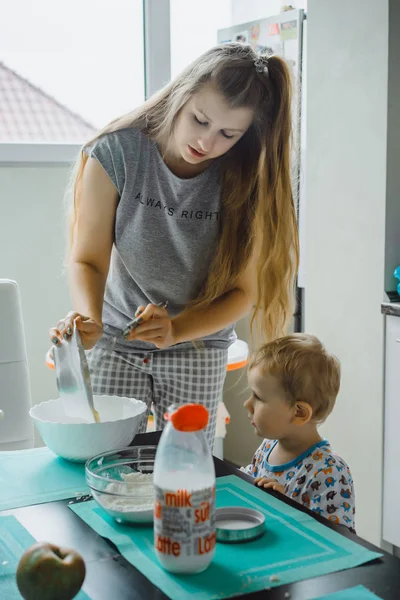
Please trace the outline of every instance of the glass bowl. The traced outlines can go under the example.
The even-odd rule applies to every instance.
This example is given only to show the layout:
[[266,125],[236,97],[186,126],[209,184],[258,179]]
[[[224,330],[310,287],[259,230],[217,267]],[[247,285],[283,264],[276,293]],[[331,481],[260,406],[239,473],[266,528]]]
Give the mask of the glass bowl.
[[103,453],[93,457],[86,462],[85,469],[86,481],[91,490],[93,497],[100,506],[119,523],[149,523],[153,522],[154,499],[153,476],[154,463],[157,446],[133,446],[124,449]]

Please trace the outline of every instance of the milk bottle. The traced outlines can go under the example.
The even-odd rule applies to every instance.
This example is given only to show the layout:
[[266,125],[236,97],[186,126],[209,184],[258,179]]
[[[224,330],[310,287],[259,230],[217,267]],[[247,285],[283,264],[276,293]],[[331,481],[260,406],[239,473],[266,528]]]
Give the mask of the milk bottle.
[[153,478],[155,494],[154,523],[154,535],[155,551],[161,564],[166,570],[176,573],[198,573],[206,569],[211,562],[215,551],[216,538],[215,531],[215,471],[211,452],[203,431],[208,422],[208,411],[204,406],[197,404],[187,404],[178,407],[172,406],[166,416],[168,422],[161,436],[156,455]]

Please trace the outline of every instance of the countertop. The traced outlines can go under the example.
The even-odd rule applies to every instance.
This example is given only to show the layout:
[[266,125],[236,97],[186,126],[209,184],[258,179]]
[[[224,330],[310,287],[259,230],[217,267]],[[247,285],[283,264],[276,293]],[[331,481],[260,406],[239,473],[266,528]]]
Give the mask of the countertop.
[[381,312],[384,314],[392,316],[396,316],[400,317],[400,303],[394,302],[388,303],[390,302],[386,303],[382,303],[381,306]]

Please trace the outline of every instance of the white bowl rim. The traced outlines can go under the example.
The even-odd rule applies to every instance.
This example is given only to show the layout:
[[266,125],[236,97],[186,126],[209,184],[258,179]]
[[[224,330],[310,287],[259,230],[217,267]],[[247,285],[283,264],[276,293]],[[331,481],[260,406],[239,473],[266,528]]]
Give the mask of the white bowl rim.
[[[50,403],[59,402],[61,401],[61,398],[52,399],[36,404],[29,409],[29,414],[33,420],[44,423],[50,423],[59,426],[70,426],[68,427],[85,425],[86,426],[97,426],[110,423],[124,422],[142,415],[146,411],[147,407],[143,401],[133,398],[119,396],[117,397],[128,401],[133,404],[139,405],[142,410],[137,414],[126,418],[114,420],[103,420],[99,423],[93,422],[71,423],[61,423],[47,420],[35,415],[35,411],[39,409],[40,407]],[[97,395],[99,397],[107,397],[107,394]]]

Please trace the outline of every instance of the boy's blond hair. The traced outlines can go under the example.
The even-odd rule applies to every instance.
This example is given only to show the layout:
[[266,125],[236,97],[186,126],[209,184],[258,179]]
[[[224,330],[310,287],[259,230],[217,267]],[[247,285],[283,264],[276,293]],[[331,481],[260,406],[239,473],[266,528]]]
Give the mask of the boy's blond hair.
[[302,333],[296,333],[278,339],[262,346],[253,354],[249,366],[249,370],[259,365],[278,379],[284,389],[289,402],[292,406],[297,402],[301,401],[309,403],[313,410],[313,419],[319,422],[324,421],[333,410],[340,385],[340,362],[335,356],[327,352],[324,346],[315,336]]

